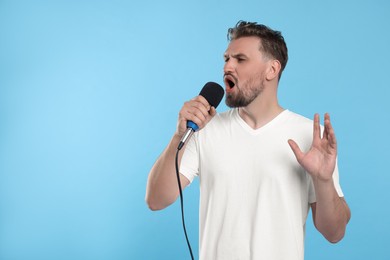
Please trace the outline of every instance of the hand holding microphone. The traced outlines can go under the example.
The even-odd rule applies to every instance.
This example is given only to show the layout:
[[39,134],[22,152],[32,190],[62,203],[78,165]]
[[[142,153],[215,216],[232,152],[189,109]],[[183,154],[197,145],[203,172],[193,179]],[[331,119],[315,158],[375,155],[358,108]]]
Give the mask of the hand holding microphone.
[[179,114],[178,132],[182,137],[177,150],[180,150],[191,136],[194,132],[204,127],[212,118],[216,113],[215,109],[219,104],[222,99],[224,92],[223,88],[218,84],[213,82],[209,82],[205,84],[198,96],[192,100],[185,103]]
[[176,174],[179,191],[181,206],[182,220],[183,228],[191,257],[191,259],[194,259],[191,247],[186,230],[184,218],[183,197],[179,171],[179,153],[181,149],[194,132],[202,128],[215,116],[216,112],[215,108],[218,106],[224,94],[224,89],[219,84],[212,82],[208,82],[202,89],[199,96],[185,103],[179,114],[178,129],[178,135],[182,136],[176,152],[175,163]]

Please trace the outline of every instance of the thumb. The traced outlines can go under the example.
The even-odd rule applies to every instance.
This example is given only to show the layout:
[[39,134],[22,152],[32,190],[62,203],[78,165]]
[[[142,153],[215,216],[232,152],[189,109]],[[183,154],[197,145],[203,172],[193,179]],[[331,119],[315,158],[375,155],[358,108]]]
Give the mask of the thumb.
[[179,136],[183,136],[187,129],[187,120],[183,119],[185,118],[180,118],[177,123],[176,134]]
[[289,138],[288,143],[293,152],[295,156],[298,161],[299,162],[300,162],[304,155],[302,151],[300,149],[296,142],[291,139],[290,140]]
[[211,117],[215,116],[216,112],[215,106],[214,108],[212,105],[209,111],[209,115],[210,113]]

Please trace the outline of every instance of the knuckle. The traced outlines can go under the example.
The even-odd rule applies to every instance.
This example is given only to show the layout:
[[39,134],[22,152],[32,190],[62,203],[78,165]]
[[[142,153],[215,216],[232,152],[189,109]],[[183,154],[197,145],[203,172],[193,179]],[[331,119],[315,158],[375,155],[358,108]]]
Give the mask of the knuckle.
[[201,119],[205,117],[202,111],[201,110],[197,110],[194,112],[195,116],[199,117]]

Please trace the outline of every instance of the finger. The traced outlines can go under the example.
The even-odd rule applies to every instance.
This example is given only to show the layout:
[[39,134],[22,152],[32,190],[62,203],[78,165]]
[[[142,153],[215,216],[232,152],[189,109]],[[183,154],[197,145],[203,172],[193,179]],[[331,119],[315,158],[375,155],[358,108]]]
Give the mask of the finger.
[[318,113],[317,112],[314,116],[313,129],[313,139],[320,138],[321,138],[321,130],[320,121],[320,117]]
[[323,130],[322,139],[328,140],[329,135],[328,130],[327,126],[326,128],[326,123],[324,119],[324,126]]
[[199,96],[190,101],[191,106],[193,106],[195,108],[200,110],[204,116],[206,116],[208,115],[211,108],[211,106],[210,106],[205,98],[201,96]]
[[211,119],[216,113],[215,108],[211,108],[208,102],[204,97],[199,95],[191,100],[184,103],[182,108],[179,113],[178,132],[181,133],[187,129],[187,121],[191,121],[197,125],[200,129],[204,127]]
[[194,114],[200,113],[204,115],[205,116],[207,116],[209,110],[209,106],[204,104],[204,102],[202,102],[200,98],[197,97],[189,101],[185,102],[182,108],[182,111]]
[[323,139],[324,139],[328,140],[329,138],[329,114],[327,113],[325,113],[324,118],[324,124]]
[[204,105],[199,103],[195,103],[188,111],[188,112],[196,117],[197,117],[201,120],[205,120],[209,114],[206,107],[204,107]]
[[304,155],[302,151],[300,149],[296,142],[291,139],[290,140],[289,138],[288,143],[290,146],[295,156],[298,161],[299,162],[300,162]]
[[182,122],[192,121],[195,123],[199,123],[199,120],[201,120],[205,118],[201,112],[198,112],[199,108],[198,110],[194,104],[195,101],[190,100],[192,101],[189,101],[185,102],[182,108],[179,113],[179,120],[181,121],[180,125],[184,124]]
[[180,113],[180,115],[181,119],[185,119],[187,121],[191,121],[195,123],[199,128],[203,128],[206,123],[211,119],[209,114],[208,109],[201,100],[204,97],[198,98],[200,97],[197,97],[185,103]]
[[209,113],[207,117],[207,119],[205,123],[206,125],[210,120],[211,122],[211,120],[217,113],[215,108],[213,107],[211,107]]
[[179,116],[179,119],[177,125],[177,130],[176,130],[178,135],[182,136],[185,132],[187,128],[187,120],[183,117]]
[[198,111],[193,111],[193,110],[191,111],[187,111],[185,114],[185,119],[186,117],[187,121],[191,121],[195,123],[197,126],[201,128],[206,120],[206,118],[202,113]]
[[210,109],[209,113],[211,117],[214,117],[216,114],[216,108],[212,106]]
[[195,96],[194,100],[200,102],[206,109],[208,111],[210,110],[211,106],[206,99],[205,97],[204,99],[204,97],[200,95],[196,97]]
[[328,140],[331,146],[332,146],[335,148],[337,144],[335,133],[331,123],[330,116],[328,113],[326,113],[324,119],[324,126],[325,130],[324,131],[324,135],[326,132],[326,137]]

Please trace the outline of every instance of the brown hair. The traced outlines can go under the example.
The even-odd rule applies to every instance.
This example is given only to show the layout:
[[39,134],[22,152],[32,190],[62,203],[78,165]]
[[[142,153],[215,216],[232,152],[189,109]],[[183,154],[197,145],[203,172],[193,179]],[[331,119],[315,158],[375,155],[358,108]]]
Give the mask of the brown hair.
[[228,29],[227,39],[230,41],[243,37],[247,37],[254,36],[260,38],[261,42],[261,45],[259,49],[261,51],[266,55],[271,57],[279,61],[281,65],[281,69],[279,73],[279,80],[288,60],[288,50],[286,44],[282,35],[280,31],[275,31],[264,25],[253,22],[239,21],[235,27]]

